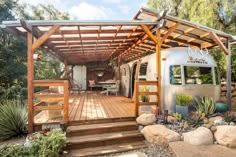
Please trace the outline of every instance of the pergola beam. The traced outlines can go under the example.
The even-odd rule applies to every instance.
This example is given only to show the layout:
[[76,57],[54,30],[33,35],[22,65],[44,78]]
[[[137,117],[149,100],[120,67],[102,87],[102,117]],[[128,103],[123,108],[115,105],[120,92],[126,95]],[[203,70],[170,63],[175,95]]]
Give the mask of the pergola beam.
[[60,27],[61,26],[56,25],[52,27],[48,30],[50,31],[48,31],[41,36],[33,43],[32,48],[33,52],[38,48],[46,41],[47,41],[48,38],[57,31]]
[[22,19],[20,21],[22,27],[28,32],[32,32],[33,31],[32,26],[31,24],[30,24],[26,21]]
[[211,35],[212,37],[215,42],[216,43],[217,43],[219,47],[223,50],[226,55],[228,55],[228,50],[225,46],[221,41],[219,37],[213,32],[211,32]]

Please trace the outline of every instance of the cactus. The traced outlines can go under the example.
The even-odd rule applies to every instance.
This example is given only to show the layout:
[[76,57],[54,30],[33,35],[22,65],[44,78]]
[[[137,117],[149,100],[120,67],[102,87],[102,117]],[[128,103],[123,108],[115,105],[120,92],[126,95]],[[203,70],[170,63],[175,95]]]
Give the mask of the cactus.
[[200,114],[204,114],[204,116],[208,117],[214,113],[216,109],[213,99],[214,98],[210,98],[205,96],[199,99],[195,98],[195,102],[196,101],[198,106],[196,108],[199,113]]

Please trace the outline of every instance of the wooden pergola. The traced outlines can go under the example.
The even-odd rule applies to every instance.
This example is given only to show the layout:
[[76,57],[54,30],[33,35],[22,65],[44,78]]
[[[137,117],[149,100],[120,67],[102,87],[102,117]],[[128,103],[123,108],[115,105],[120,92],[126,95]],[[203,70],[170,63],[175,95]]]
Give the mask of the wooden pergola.
[[[148,9],[141,8],[132,21],[83,21],[61,20],[53,20],[49,21],[43,20],[37,20],[3,21],[1,27],[17,35],[27,39],[28,51],[27,49],[28,61],[28,124],[29,132],[33,132],[33,114],[35,110],[33,103],[34,94],[33,90],[35,86],[64,85],[65,92],[68,87],[68,83],[64,82],[42,81],[38,81],[34,80],[33,54],[39,47],[45,50],[49,53],[59,58],[65,65],[66,77],[68,73],[67,65],[85,64],[89,62],[113,60],[118,60],[118,67],[119,79],[120,77],[120,69],[121,61],[128,62],[139,58],[148,52],[153,51],[157,53],[157,70],[158,78],[161,78],[161,57],[160,53],[161,49],[170,48],[173,42],[177,43],[180,46],[189,47],[187,46],[197,47],[200,49],[207,48],[220,47],[227,57],[227,102],[230,106],[231,94],[231,59],[230,44],[234,39],[232,35],[203,26],[191,23],[165,14],[161,15]],[[65,98],[64,103],[64,117],[65,124],[68,124],[68,91],[64,93]],[[161,79],[157,79],[158,95],[158,102],[161,103]],[[55,108],[39,107],[38,105],[37,110],[52,110]]]

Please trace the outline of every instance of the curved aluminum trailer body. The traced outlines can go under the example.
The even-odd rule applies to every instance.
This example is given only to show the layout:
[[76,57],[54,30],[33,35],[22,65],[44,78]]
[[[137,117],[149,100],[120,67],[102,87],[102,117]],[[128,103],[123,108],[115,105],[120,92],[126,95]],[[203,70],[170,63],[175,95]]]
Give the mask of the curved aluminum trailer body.
[[[177,47],[166,49],[161,51],[161,59],[162,91],[162,109],[167,109],[171,112],[175,112],[175,95],[179,94],[183,94],[190,95],[194,97],[201,96],[206,96],[213,97],[215,101],[219,100],[220,96],[220,81],[219,74],[216,63],[211,55],[209,55],[207,51],[202,51],[198,49],[189,48],[185,47]],[[129,96],[132,96],[133,91],[134,73],[137,62],[137,60],[121,65],[121,82],[122,90],[121,90],[124,95]],[[151,81],[156,80],[157,75],[156,68],[156,53],[141,58],[141,65],[139,71],[139,79],[144,80]],[[154,96],[150,96],[150,101],[155,101],[156,97]],[[150,87],[150,91],[157,90]]]

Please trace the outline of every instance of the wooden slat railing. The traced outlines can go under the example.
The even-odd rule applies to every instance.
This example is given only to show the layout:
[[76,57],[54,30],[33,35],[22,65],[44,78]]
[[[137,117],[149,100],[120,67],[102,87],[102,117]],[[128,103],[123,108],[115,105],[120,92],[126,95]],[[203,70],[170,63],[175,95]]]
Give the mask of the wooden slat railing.
[[[63,88],[63,94],[55,93],[51,94],[47,92],[50,90],[44,90],[40,92],[34,93],[34,98],[40,98],[38,99],[45,97],[49,97],[50,99],[50,96],[57,97],[63,97],[63,102],[64,100],[63,106],[59,105],[49,106],[43,106],[41,105],[45,103],[42,101],[38,103],[34,104],[33,109],[33,111],[51,110],[63,110],[64,115],[63,116],[64,122],[67,127],[68,123],[68,118],[69,120],[68,112],[69,94],[68,87],[69,89],[68,81],[66,80],[34,80],[33,83],[33,87],[41,87],[58,86],[62,86]],[[33,116],[35,115],[33,114],[32,114]],[[35,118],[33,117],[32,117],[33,119]]]
[[142,106],[154,105],[158,105],[158,102],[140,102],[139,100],[139,96],[143,95],[147,96],[148,95],[154,95],[158,96],[158,92],[143,92],[139,91],[140,88],[138,87],[143,86],[156,86],[157,88],[158,82],[156,81],[136,81],[135,84],[135,116],[138,117],[139,113],[139,107]]

